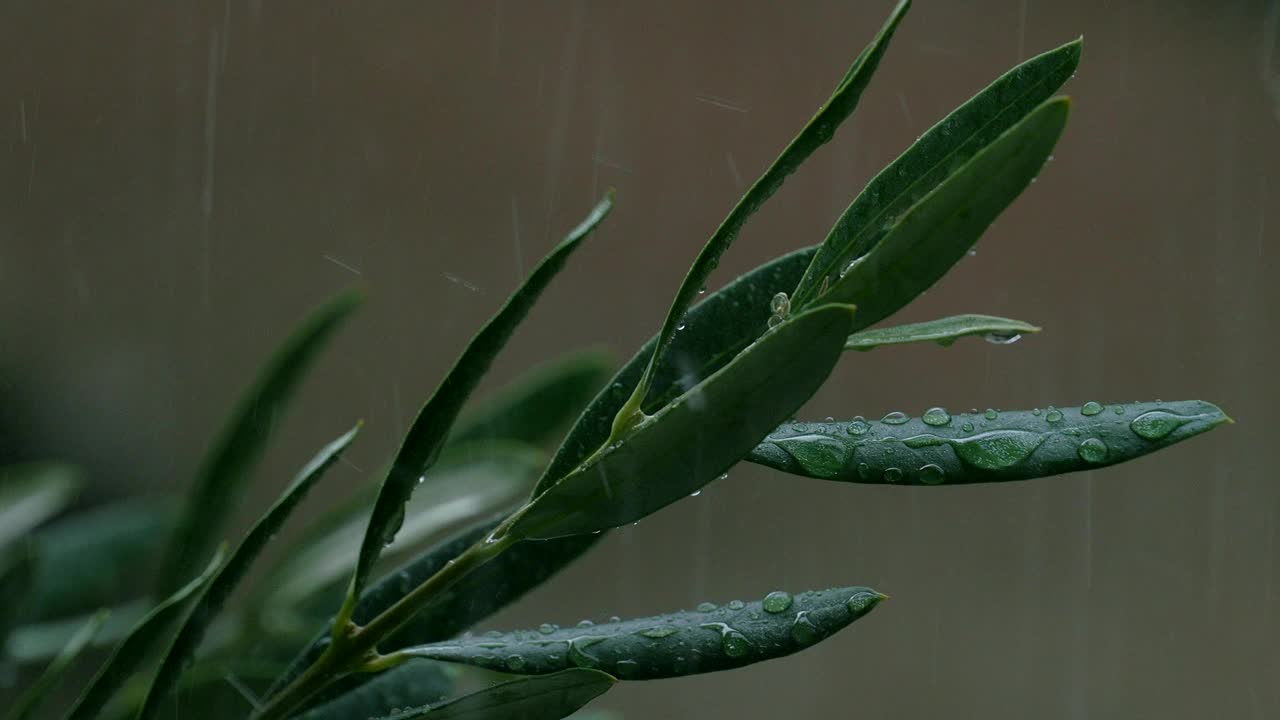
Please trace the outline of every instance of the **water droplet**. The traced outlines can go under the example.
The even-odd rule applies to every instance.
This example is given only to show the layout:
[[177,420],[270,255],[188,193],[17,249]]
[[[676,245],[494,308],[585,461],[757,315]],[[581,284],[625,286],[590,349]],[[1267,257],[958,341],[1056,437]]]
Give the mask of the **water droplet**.
[[1134,433],[1147,440],[1152,441],[1163,439],[1183,425],[1191,421],[1190,418],[1159,410],[1155,410],[1141,414],[1130,423],[1130,427]]
[[1033,417],[1034,416],[1039,417],[1042,413],[1041,409],[1037,407],[1032,410]]
[[984,412],[984,417],[986,420],[993,421],[998,419],[998,413],[995,409],[989,408]]
[[552,634],[558,630],[558,626],[548,623],[542,623],[538,628],[539,632],[545,635]]
[[944,445],[947,441],[936,435],[925,434],[907,438],[901,441],[905,446],[912,449]]
[[1119,415],[1123,415],[1125,412],[1125,408],[1121,405],[1116,405],[1113,410],[1114,414]]
[[526,664],[525,659],[519,655],[512,655],[506,658],[506,667],[513,672],[518,672],[524,669]]
[[731,600],[726,606],[731,610],[740,610],[745,607],[745,603],[740,600]]
[[1089,438],[1082,442],[1078,448],[1078,456],[1087,462],[1094,463],[1100,463],[1106,460],[1108,449],[1106,445],[1102,440],[1095,438]]
[[723,481],[727,479],[729,475],[729,472],[725,472],[716,477],[718,481]]
[[863,590],[857,592],[849,598],[846,604],[849,611],[856,617],[860,616],[864,614],[874,607],[884,596],[870,591]]
[[795,459],[808,473],[821,478],[833,478],[842,472],[849,458],[852,448],[843,443],[825,435],[804,435],[772,441],[776,446],[780,447]]
[[775,327],[783,322],[783,318],[777,315],[771,315],[767,322],[767,327],[771,329]]
[[870,479],[871,473],[870,466],[864,462],[860,462],[857,467],[857,472],[860,478],[865,481]]
[[716,610],[718,606],[716,604],[709,602],[704,602],[699,604],[695,609],[699,612],[704,612],[702,613],[710,612]]
[[589,620],[581,620],[577,625],[577,627],[590,627],[594,626],[593,621]]
[[857,436],[865,434],[870,429],[870,425],[863,418],[859,416],[850,423],[846,429],[848,434]]
[[676,633],[676,629],[672,627],[657,627],[648,629],[642,632],[641,635],[649,638],[660,639],[668,637]]
[[609,623],[617,623],[621,622],[621,618],[618,616],[611,616],[608,620]]
[[789,313],[790,305],[788,294],[784,292],[778,292],[772,298],[770,304],[770,310],[774,315],[784,317]]
[[881,422],[892,425],[900,425],[909,421],[909,417],[904,413],[897,411],[889,413],[882,418]]
[[884,470],[883,475],[884,482],[895,483],[901,480],[903,476],[903,473],[901,469],[896,467],[889,467]]
[[960,459],[970,466],[985,470],[997,470],[1011,467],[1024,461],[1046,440],[1043,434],[1024,431],[1005,430],[985,433],[969,438],[950,441]]
[[920,468],[918,472],[920,481],[924,484],[932,485],[941,484],[945,479],[945,471],[939,466],[935,464],[926,464]]
[[686,327],[686,325],[685,321],[680,321],[676,326],[675,330],[679,331],[683,331]]
[[792,638],[798,645],[807,646],[815,642],[818,638],[819,633],[817,628],[809,618],[807,611],[802,611],[796,615],[795,619],[791,627],[790,633]]
[[701,287],[700,287],[698,291],[698,295],[702,295],[706,293],[707,288],[705,286]]
[[775,591],[768,594],[762,602],[762,607],[766,612],[774,614],[784,612],[792,605],[792,596],[788,593],[784,591]]
[[949,424],[952,418],[944,408],[938,407],[934,407],[927,410],[922,417],[924,423],[931,426],[941,426]]
[[701,489],[695,491],[690,494],[690,497],[697,497],[701,495],[702,491]]
[[636,661],[630,660],[619,660],[615,665],[615,674],[620,678],[626,679],[635,677],[639,674],[640,666]]
[[493,631],[489,631],[484,634],[484,637],[493,638],[497,638],[502,637],[502,633],[498,631],[494,630]]
[[1095,416],[1101,413],[1104,409],[1102,405],[1093,401],[1091,401],[1084,404],[1081,408],[1081,414],[1085,416]]
[[742,657],[747,654],[750,648],[750,644],[746,637],[739,632],[731,630],[722,634],[722,647],[724,652],[728,657],[735,658]]
[[985,334],[984,339],[989,343],[997,345],[1010,345],[1020,340],[1022,336],[1020,333],[998,332],[993,332]]
[[977,255],[977,253],[976,249],[971,248],[965,253],[969,257],[973,257]]
[[967,432],[972,432],[974,429],[974,425],[970,422],[964,422],[961,427],[962,431]]
[[1063,420],[1063,413],[1057,409],[1051,406],[1045,416],[1046,421],[1050,423],[1056,423]]

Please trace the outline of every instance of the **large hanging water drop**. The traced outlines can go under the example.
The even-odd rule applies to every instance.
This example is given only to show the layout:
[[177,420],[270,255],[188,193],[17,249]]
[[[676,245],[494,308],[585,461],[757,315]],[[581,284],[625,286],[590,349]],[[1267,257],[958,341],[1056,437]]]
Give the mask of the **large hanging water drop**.
[[1010,345],[1020,340],[1022,336],[1020,333],[996,332],[986,333],[984,339],[989,343],[999,345]]

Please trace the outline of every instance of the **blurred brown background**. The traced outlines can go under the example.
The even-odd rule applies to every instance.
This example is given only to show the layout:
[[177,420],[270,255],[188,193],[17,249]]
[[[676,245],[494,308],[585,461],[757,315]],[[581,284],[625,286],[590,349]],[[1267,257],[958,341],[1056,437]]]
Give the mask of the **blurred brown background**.
[[[372,300],[314,372],[261,477],[264,500],[315,447],[363,416],[370,426],[350,457],[361,468],[377,467],[467,340],[529,268],[609,185],[619,190],[615,214],[555,284],[497,364],[489,388],[560,349],[602,343],[624,357],[657,328],[689,261],[740,193],[809,116],[888,13],[890,1],[797,3],[477,2],[4,2],[0,7],[0,405],[5,459],[52,455],[83,462],[95,475],[90,500],[140,488],[179,490],[235,395],[292,322],[344,286],[363,286]],[[1007,408],[1153,398],[1203,398],[1220,403],[1239,423],[1162,454],[1106,471],[1026,484],[917,490],[830,485],[743,466],[702,494],[611,536],[596,552],[490,624],[492,628],[656,612],[785,589],[871,583],[894,598],[856,628],[794,658],[724,674],[620,687],[598,702],[630,717],[1280,718],[1280,488],[1276,481],[1276,228],[1280,226],[1280,7],[1265,1],[1087,3],[990,0],[916,3],[853,119],[755,218],[721,266],[714,285],[789,249],[817,242],[867,179],[935,121],[1017,61],[1085,34],[1073,119],[1049,168],[948,278],[902,314],[908,321],[965,311],[1008,315],[1043,324],[1045,332],[1008,348],[972,342],[851,354],[805,413],[813,417],[994,406]],[[345,466],[327,482],[331,493],[368,478]]]

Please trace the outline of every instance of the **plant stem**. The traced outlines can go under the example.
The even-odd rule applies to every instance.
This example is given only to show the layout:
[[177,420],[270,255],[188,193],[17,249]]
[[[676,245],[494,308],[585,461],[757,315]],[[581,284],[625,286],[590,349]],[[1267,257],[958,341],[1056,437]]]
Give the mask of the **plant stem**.
[[309,698],[339,677],[377,660],[376,645],[407,622],[432,599],[516,543],[511,537],[496,531],[479,541],[362,627],[354,626],[345,634],[335,633],[334,641],[308,669],[274,697],[256,715],[255,720],[282,720]]

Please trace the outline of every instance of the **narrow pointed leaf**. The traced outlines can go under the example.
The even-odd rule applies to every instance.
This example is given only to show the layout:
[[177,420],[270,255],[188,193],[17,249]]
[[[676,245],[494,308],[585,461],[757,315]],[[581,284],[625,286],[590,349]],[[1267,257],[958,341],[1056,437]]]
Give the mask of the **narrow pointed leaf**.
[[72,466],[59,463],[30,463],[0,467],[0,548],[23,536],[65,508],[74,498],[81,485],[80,472]]
[[631,620],[562,628],[546,624],[537,630],[464,638],[401,650],[406,655],[477,666],[506,673],[539,675],[576,667],[604,670],[623,680],[645,680],[675,677],[732,669],[793,654],[824,640],[871,611],[886,596],[866,587],[848,587],[795,594],[776,592],[749,604],[737,601],[718,607],[710,603],[693,610]]
[[740,200],[704,246],[678,290],[658,337],[656,348],[644,373],[619,419],[624,426],[629,421],[628,414],[640,410],[650,392],[654,373],[686,313],[723,255],[746,222],[782,185],[785,180],[817,149],[829,141],[837,129],[852,113],[885,51],[894,32],[910,6],[910,0],[901,0],[869,46],[862,51],[830,97]]
[[159,575],[158,595],[165,597],[197,572],[221,537],[225,523],[233,511],[252,470],[262,455],[273,427],[282,416],[293,393],[320,351],[341,324],[358,305],[359,297],[350,293],[339,296],[313,313],[279,348],[247,393],[243,396],[217,441],[206,455],[170,542]]
[[25,720],[33,715],[41,703],[65,673],[70,665],[91,641],[107,618],[108,612],[104,610],[97,613],[83,626],[26,691],[18,698],[5,717],[9,720]]
[[[433,469],[433,481],[419,490],[407,503],[406,520],[394,543],[384,550],[384,560],[405,554],[431,537],[462,521],[491,514],[501,508],[510,507],[527,493],[545,462],[545,454],[535,448],[509,443],[474,442],[467,446],[447,448]],[[337,509],[340,519],[322,521],[327,527],[325,533],[299,541],[297,550],[284,557],[269,574],[273,581],[256,603],[264,626],[276,633],[291,634],[314,627],[309,621],[327,616],[341,599],[346,581],[355,567],[366,522],[365,518],[373,497]]]
[[433,464],[463,405],[498,354],[544,289],[563,267],[569,256],[611,210],[613,200],[611,192],[534,270],[492,319],[475,336],[443,381],[424,406],[408,432],[380,490],[367,527],[348,598],[358,597],[384,546],[390,544],[404,519],[405,505],[428,468]]
[[826,301],[856,303],[859,310],[853,329],[858,331],[890,316],[940,279],[969,249],[992,222],[1031,183],[1044,164],[1065,127],[1070,105],[1066,97],[1047,101],[972,158],[894,222],[894,226],[873,249],[853,262],[823,297]]
[[188,600],[207,586],[222,565],[224,553],[219,550],[203,572],[153,608],[140,619],[95,675],[67,716],[67,720],[89,720],[97,716],[126,681],[151,660],[151,650],[161,638],[165,636],[189,606]]
[[[148,499],[130,499],[111,503],[60,520],[36,531],[31,543],[41,559],[32,583],[28,588],[33,621],[61,618],[87,612],[98,607],[113,606],[138,598],[149,589],[136,581],[154,573],[165,538],[173,529],[174,514],[172,504]],[[112,625],[118,617],[113,612]]]
[[793,414],[825,381],[843,349],[853,314],[852,307],[833,305],[807,311],[769,331],[721,369],[672,402],[617,444],[547,489],[519,513],[508,534],[517,539],[544,539],[589,533],[635,521],[695,491],[729,469],[781,421]]
[[1074,73],[1079,61],[1082,42],[1077,40],[1033,58],[1010,70],[934,126],[905,152],[872,180],[837,221],[795,291],[791,301],[792,310],[802,309],[818,299],[823,283],[833,284],[843,268],[875,247],[892,225],[892,220],[908,210],[985,147],[1055,93]]
[[419,717],[440,720],[558,720],[571,714],[608,690],[616,680],[605,673],[590,670],[574,669],[542,677],[522,678],[495,685],[459,698],[429,707],[411,709],[390,716],[385,720],[415,720]]
[[165,654],[138,717],[142,720],[152,717],[159,711],[160,705],[196,652],[208,626],[221,610],[258,555],[279,530],[289,515],[316,482],[355,438],[361,425],[357,424],[354,428],[330,443],[305,465],[292,483],[252,528],[224,565],[219,568],[197,598],[192,612],[188,613]]
[[597,350],[576,352],[552,361],[525,374],[473,411],[466,412],[459,419],[449,438],[450,445],[480,442],[520,442],[541,446],[557,437],[578,415],[600,388],[609,375],[611,363],[607,354]]
[[1205,432],[1230,420],[1219,408],[1203,400],[1105,405],[1091,401],[1082,407],[1026,411],[1007,411],[952,415],[937,407],[916,419],[894,412],[879,421],[856,420],[845,423],[786,423],[747,456],[750,461],[795,474],[846,482],[930,485],[1024,480],[1100,468],[1140,457]]
[[[40,622],[28,623],[15,627],[5,642],[4,649],[6,659],[19,664],[45,663],[52,659],[66,644],[96,613],[86,613],[78,615]],[[90,647],[95,648],[109,647],[125,638],[135,625],[148,612],[150,599],[141,598],[125,604],[111,607],[108,618],[93,638]]]
[[404,709],[436,703],[442,700],[453,690],[453,680],[439,663],[422,660],[412,660],[392,669],[367,678],[365,682],[330,701],[298,716],[299,720],[341,720],[385,717]]
[[1010,342],[1023,334],[1038,333],[1040,328],[1021,321],[985,315],[968,314],[948,317],[930,321],[866,330],[852,334],[846,343],[846,350],[868,351],[881,346],[925,342],[931,342],[944,346],[949,346],[962,336],[981,335],[997,339],[1001,342]]
[[[764,331],[770,314],[769,299],[777,292],[796,285],[816,248],[806,248],[783,255],[735,279],[690,309],[685,330],[677,334],[654,376],[653,391],[645,410],[654,412],[724,366]],[[537,586],[593,547],[603,534],[517,544],[455,584],[383,644],[388,648],[441,641],[469,628]],[[657,339],[652,337],[607,383],[574,424],[534,489],[535,496],[576,467],[609,437],[612,420],[628,396],[624,388],[632,387],[644,371]],[[469,547],[497,528],[500,517],[454,534],[366,589],[352,617],[361,624],[389,607]],[[268,697],[281,689],[318,657],[329,633],[320,633],[272,686]],[[333,684],[338,687],[358,685],[366,676],[352,675]]]
[[[516,600],[560,570],[594,543],[596,535],[517,544],[481,567],[438,596],[381,645],[393,648],[440,641],[454,636]],[[504,517],[495,517],[456,533],[370,585],[363,594],[352,618],[358,623],[365,623],[394,604],[407,593],[436,573],[465,550],[491,533]],[[326,630],[319,633],[268,691],[268,698],[295,678],[321,655],[329,634]],[[339,696],[368,681],[371,675],[356,674],[340,679],[308,703],[308,707]]]

